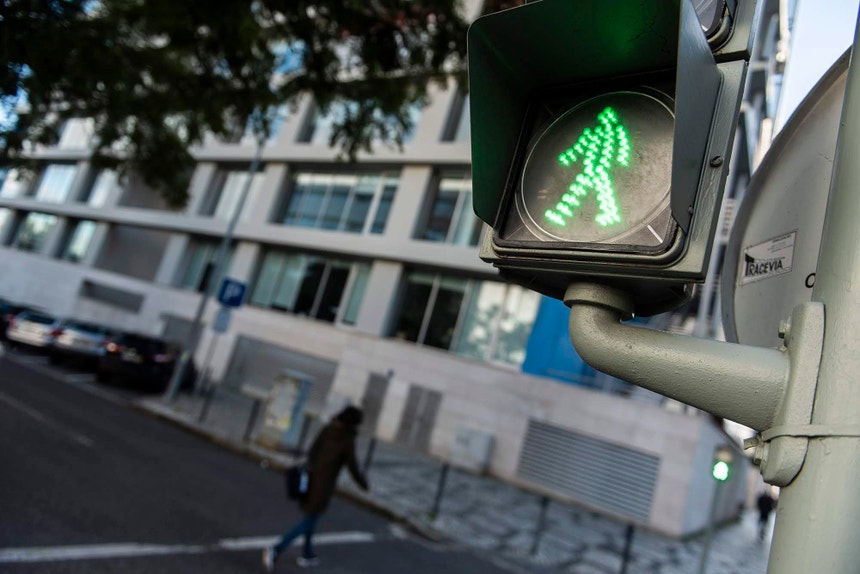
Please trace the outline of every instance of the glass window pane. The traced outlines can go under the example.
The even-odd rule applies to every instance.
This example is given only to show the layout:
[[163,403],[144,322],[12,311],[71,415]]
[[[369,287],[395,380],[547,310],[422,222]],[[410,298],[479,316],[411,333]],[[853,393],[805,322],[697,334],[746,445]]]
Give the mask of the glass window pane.
[[308,227],[316,227],[319,219],[320,212],[323,206],[326,192],[331,183],[331,177],[321,174],[308,174],[308,176],[297,180],[296,192],[292,195],[288,210],[287,223]]
[[8,208],[0,208],[0,238],[3,234],[2,232],[7,222],[11,221],[12,215],[12,210]]
[[445,278],[441,283],[432,312],[423,344],[447,350],[451,345],[467,283],[467,280]]
[[317,293],[321,285],[326,265],[325,261],[317,258],[308,258],[308,263],[304,271],[296,298],[296,302],[293,311],[297,314],[310,316],[313,311],[313,305],[315,301]]
[[96,228],[96,223],[92,221],[80,221],[71,235],[62,256],[64,260],[75,262],[81,261],[85,255],[92,241]]
[[350,265],[342,262],[334,262],[330,264],[329,271],[316,313],[316,318],[329,322],[333,322],[337,315],[343,296],[343,292],[349,276]]
[[115,170],[105,169],[100,171],[98,175],[94,181],[87,197],[82,199],[89,205],[95,207],[99,207],[104,206],[111,191],[119,186],[118,176]]
[[207,244],[195,242],[191,244],[188,258],[180,284],[180,287],[187,289],[198,289],[202,276],[205,274],[207,265],[211,263],[213,248],[211,244]]
[[393,185],[386,185],[379,202],[376,212],[371,230],[372,234],[380,234],[384,233],[385,227],[387,222],[397,185],[395,182]]
[[331,189],[319,227],[323,229],[339,229],[341,219],[349,197],[350,188],[341,184],[336,183],[334,187]]
[[453,244],[463,246],[474,246],[478,244],[482,227],[482,222],[475,214],[472,208],[472,193],[470,191],[462,193],[461,203],[461,207],[458,214],[452,239],[451,240]]
[[8,170],[0,170],[0,174],[3,178],[2,185],[0,188],[0,197],[5,198],[14,198],[26,196],[30,183],[30,179],[17,169],[13,168]]
[[[213,215],[217,219],[229,221],[233,216],[248,180],[248,171],[237,171],[228,172],[218,196],[217,203]],[[247,221],[252,210],[264,177],[264,172],[257,171],[254,176],[240,215],[240,221]]]
[[434,275],[419,273],[413,273],[407,279],[407,283],[403,295],[403,304],[393,336],[400,339],[417,342],[420,334],[421,328],[427,308],[428,301],[433,287]]
[[513,365],[521,365],[525,358],[526,345],[533,326],[540,302],[540,294],[517,286],[509,286],[503,312],[501,317],[496,347],[493,359]]
[[372,203],[373,193],[357,192],[354,196],[347,215],[344,228],[345,232],[360,233],[363,231],[366,219]]
[[277,252],[269,252],[265,256],[256,280],[254,288],[249,301],[253,304],[267,307],[271,305],[277,284],[280,277],[285,260],[285,255]]
[[348,325],[355,325],[363,301],[370,274],[370,266],[365,264],[354,264],[355,275],[351,290],[341,322]]
[[73,182],[77,171],[77,167],[73,165],[49,165],[43,173],[39,183],[38,188],[35,194],[35,199],[46,202],[61,203],[65,201],[71,191]]
[[442,242],[446,241],[459,194],[457,192],[440,189],[433,203],[423,238],[429,240]]
[[306,257],[302,255],[288,255],[284,257],[283,268],[278,287],[272,302],[272,307],[282,310],[290,311],[294,311],[302,282],[304,277],[306,262]]
[[16,236],[13,242],[13,246],[19,250],[36,252],[40,250],[47,236],[56,223],[58,218],[52,215],[40,213],[29,213],[18,229]]
[[474,287],[464,318],[456,349],[456,353],[481,360],[487,360],[499,317],[504,303],[505,285],[497,282],[481,282]]

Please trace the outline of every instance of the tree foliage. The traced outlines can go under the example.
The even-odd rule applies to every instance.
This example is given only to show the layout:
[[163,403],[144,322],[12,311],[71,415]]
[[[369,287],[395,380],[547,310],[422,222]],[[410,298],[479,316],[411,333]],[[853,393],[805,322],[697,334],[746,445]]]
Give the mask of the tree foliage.
[[330,143],[351,159],[378,140],[399,146],[411,126],[409,108],[425,103],[428,84],[442,81],[464,66],[466,26],[456,0],[3,0],[0,8],[0,164],[24,163],[29,146],[56,142],[60,126],[69,118],[92,118],[94,125],[94,164],[136,172],[174,207],[187,202],[187,181],[193,162],[189,149],[206,135],[229,136],[250,119],[256,134],[266,136],[269,116],[278,105],[295,104],[298,94],[310,93],[323,111],[339,108]]

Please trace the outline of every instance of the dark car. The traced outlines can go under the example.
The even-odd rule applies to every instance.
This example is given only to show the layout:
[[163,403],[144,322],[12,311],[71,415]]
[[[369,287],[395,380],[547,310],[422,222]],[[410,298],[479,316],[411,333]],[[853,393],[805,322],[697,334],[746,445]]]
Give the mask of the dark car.
[[53,337],[50,347],[50,361],[55,364],[65,359],[69,359],[95,367],[104,351],[105,346],[113,334],[110,328],[94,323],[72,319],[63,319],[54,324],[51,333]]
[[[181,355],[181,347],[177,344],[153,337],[134,333],[121,333],[107,340],[98,363],[97,374],[98,380],[104,382],[114,382],[152,392],[164,392],[167,388],[174,369]],[[196,368],[191,361],[182,382],[181,389],[192,389],[197,377]]]

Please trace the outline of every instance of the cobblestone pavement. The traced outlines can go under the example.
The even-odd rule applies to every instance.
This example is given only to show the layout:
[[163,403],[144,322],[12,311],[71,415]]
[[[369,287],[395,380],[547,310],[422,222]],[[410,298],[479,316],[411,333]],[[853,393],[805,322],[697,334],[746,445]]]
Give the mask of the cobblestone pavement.
[[[627,525],[623,522],[594,513],[575,505],[552,501],[546,506],[544,528],[536,541],[536,536],[542,505],[540,496],[493,478],[479,476],[453,468],[448,470],[441,494],[437,499],[443,462],[410,452],[391,444],[378,442],[373,449],[368,475],[373,490],[366,494],[358,490],[344,473],[341,484],[344,493],[401,519],[430,536],[462,544],[527,567],[528,571],[557,572],[572,574],[613,574],[621,572]],[[215,395],[202,419],[204,400],[199,397],[181,395],[168,406],[160,398],[137,401],[137,407],[198,432],[226,446],[281,466],[292,463],[293,457],[260,448],[245,440],[253,410],[253,400],[241,395],[222,392]],[[757,537],[757,518],[754,511],[747,511],[739,521],[720,528],[714,534],[708,560],[707,574],[762,574],[766,573],[770,535],[761,543]],[[643,529],[635,528],[626,574],[692,574],[698,572],[703,545],[703,536],[679,541]],[[365,440],[359,443],[359,458],[365,460],[369,443]]]

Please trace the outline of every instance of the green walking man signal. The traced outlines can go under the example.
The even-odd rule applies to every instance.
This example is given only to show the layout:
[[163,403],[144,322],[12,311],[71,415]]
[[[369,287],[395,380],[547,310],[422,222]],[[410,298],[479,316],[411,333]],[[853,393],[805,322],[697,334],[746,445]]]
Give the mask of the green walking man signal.
[[606,107],[597,117],[598,126],[594,129],[586,128],[579,137],[574,145],[558,156],[558,162],[567,168],[581,159],[583,168],[555,208],[546,210],[545,215],[546,219],[559,226],[567,225],[567,219],[574,216],[573,210],[581,206],[581,199],[588,195],[589,191],[595,191],[599,210],[594,220],[603,227],[622,222],[616,195],[615,184],[610,172],[614,162],[625,167],[629,167],[630,147],[629,136],[627,130],[612,107]]

